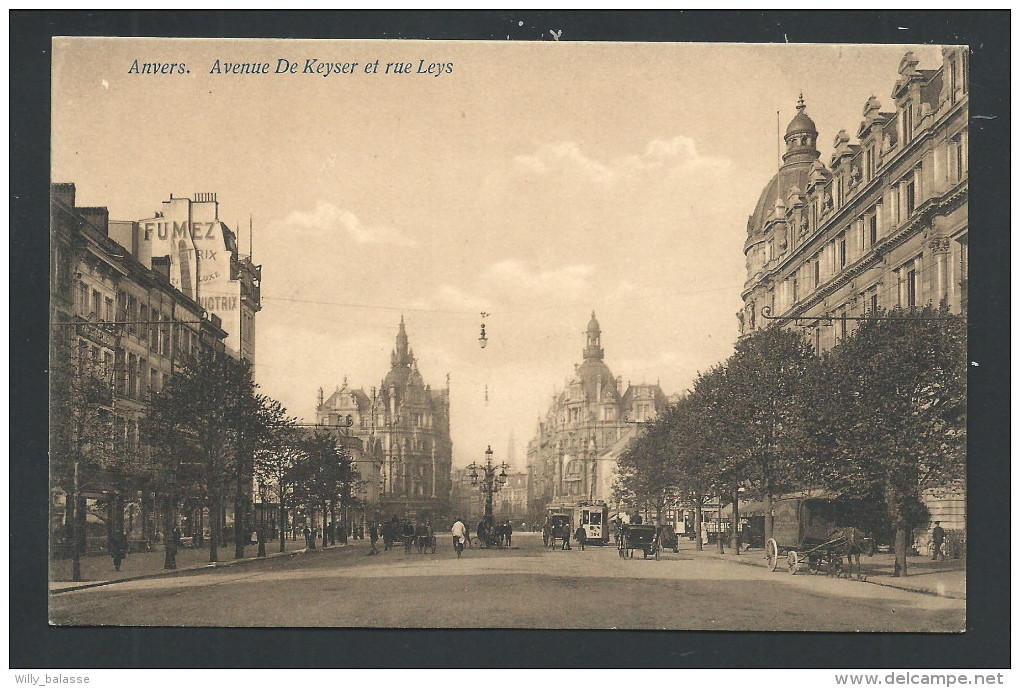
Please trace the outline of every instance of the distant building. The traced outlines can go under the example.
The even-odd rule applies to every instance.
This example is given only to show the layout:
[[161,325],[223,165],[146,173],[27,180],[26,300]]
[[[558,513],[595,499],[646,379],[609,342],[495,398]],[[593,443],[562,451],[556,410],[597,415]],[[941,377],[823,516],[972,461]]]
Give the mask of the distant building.
[[544,417],[539,420],[535,435],[529,442],[527,454],[530,518],[539,519],[550,505],[596,500],[613,501],[612,489],[620,442],[625,443],[645,421],[652,420],[665,407],[667,399],[658,384],[624,385],[622,378],[615,378],[604,360],[600,326],[593,312],[586,331],[586,343],[581,364],[575,366],[575,373],[562,391],[556,394]]
[[379,502],[381,515],[403,515],[407,513],[438,516],[447,512],[450,500],[452,445],[450,434],[449,388],[435,391],[424,381],[409,343],[404,322],[401,317],[395,348],[391,354],[391,368],[377,389],[351,388],[346,381],[326,398],[320,387],[316,415],[317,425],[347,427],[349,434],[363,440],[366,455],[378,463],[382,487]]
[[[847,319],[880,309],[920,307],[945,301],[953,312],[966,313],[968,280],[968,50],[964,47],[943,48],[941,67],[920,70],[912,51],[901,60],[888,112],[874,95],[866,100],[854,143],[845,129],[835,135],[829,166],[822,163],[816,143],[819,134],[802,98],[785,134],[786,150],[781,168],[763,190],[747,225],[746,255],[747,279],[741,295],[745,306],[737,315],[742,336],[767,325],[761,310],[767,306],[775,316],[818,317],[789,324],[802,330],[818,352],[831,348],[854,328]],[[933,517],[949,529],[965,527],[965,494],[962,488],[951,498],[926,500]]]
[[515,527],[519,527],[521,521],[527,520],[528,514],[528,474],[523,472],[507,473],[507,479],[500,490],[493,496],[493,515],[497,522],[508,520],[512,521]]

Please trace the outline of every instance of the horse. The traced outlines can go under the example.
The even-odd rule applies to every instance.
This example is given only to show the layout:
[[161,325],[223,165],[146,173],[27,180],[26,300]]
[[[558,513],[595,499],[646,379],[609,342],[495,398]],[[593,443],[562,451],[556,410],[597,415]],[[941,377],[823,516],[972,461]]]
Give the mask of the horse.
[[[861,570],[860,555],[865,552],[868,556],[874,555],[874,539],[863,531],[853,526],[833,529],[828,536],[828,541],[836,541],[831,554],[837,569],[832,573],[838,577],[844,573],[848,579],[852,574],[855,563],[857,571],[856,580],[865,580]],[[845,556],[847,564],[845,569],[843,566],[843,560]]]

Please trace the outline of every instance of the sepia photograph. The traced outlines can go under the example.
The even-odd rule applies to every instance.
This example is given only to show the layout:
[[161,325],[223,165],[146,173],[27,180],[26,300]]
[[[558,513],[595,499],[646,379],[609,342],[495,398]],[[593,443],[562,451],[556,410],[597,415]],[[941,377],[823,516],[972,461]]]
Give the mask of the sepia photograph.
[[968,500],[969,46],[948,44],[578,42],[553,25],[541,41],[355,40],[53,37],[50,90],[48,621],[53,626],[273,628],[522,629],[960,633],[967,628]]

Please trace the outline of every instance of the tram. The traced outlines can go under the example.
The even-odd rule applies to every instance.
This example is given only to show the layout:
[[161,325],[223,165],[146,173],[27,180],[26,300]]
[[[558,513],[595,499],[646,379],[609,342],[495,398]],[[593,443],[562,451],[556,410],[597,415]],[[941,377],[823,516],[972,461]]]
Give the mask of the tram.
[[547,509],[547,519],[556,525],[567,524],[571,529],[571,538],[575,529],[579,526],[585,528],[588,544],[597,545],[605,545],[609,543],[612,534],[608,516],[608,507],[605,502],[600,501],[590,502],[585,501],[570,505],[561,504]]
[[608,507],[603,501],[587,504],[582,504],[577,509],[580,526],[586,530],[588,544],[607,545],[610,539],[610,526],[608,520]]

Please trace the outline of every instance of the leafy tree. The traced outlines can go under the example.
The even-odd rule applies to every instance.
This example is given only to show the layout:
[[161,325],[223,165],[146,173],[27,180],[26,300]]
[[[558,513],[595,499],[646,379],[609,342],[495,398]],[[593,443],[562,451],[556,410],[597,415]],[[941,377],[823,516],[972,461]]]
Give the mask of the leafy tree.
[[282,439],[281,432],[295,421],[286,417],[286,411],[280,403],[258,392],[258,385],[254,382],[250,363],[246,359],[236,363],[235,382],[231,392],[235,426],[235,450],[232,477],[234,490],[235,540],[235,558],[243,558],[244,546],[248,544],[252,479],[255,472],[256,457],[261,452],[276,448]]
[[265,485],[275,493],[279,507],[279,552],[285,551],[287,512],[301,504],[295,497],[294,484],[297,478],[296,467],[303,456],[299,443],[298,435],[291,420],[287,419],[274,430],[275,439],[256,453],[254,468],[256,481],[261,485]]
[[186,359],[152,401],[149,418],[153,433],[155,456],[161,474],[164,499],[169,500],[164,534],[169,547],[175,525],[175,511],[179,506],[180,490],[185,471],[194,477],[200,495],[210,509],[210,562],[218,561],[219,530],[223,521],[224,498],[233,485],[238,447],[237,434],[238,391],[240,376],[243,372],[237,361],[223,352],[205,348],[192,358]]
[[738,341],[733,355],[725,364],[725,382],[717,389],[718,407],[726,427],[724,448],[729,460],[722,467],[734,489],[745,481],[761,496],[765,512],[765,538],[771,538],[773,529],[772,500],[775,495],[792,486],[800,475],[801,450],[796,441],[799,409],[798,396],[805,373],[814,356],[810,346],[799,333],[773,325],[752,334]]
[[704,508],[714,491],[714,486],[717,480],[716,468],[713,462],[716,445],[712,427],[705,420],[711,415],[704,390],[706,386],[705,375],[701,375],[694,388],[703,390],[701,395],[693,391],[665,409],[660,417],[669,428],[672,443],[677,449],[678,497],[694,509],[695,547],[700,552],[703,547],[701,535]]
[[663,509],[675,503],[677,491],[677,449],[669,425],[661,417],[646,424],[640,433],[629,443],[620,456],[617,467],[616,491],[618,499],[636,504],[651,504],[656,511],[656,523],[661,526]]
[[966,436],[966,321],[943,308],[927,307],[920,311],[895,310],[862,322],[859,328],[825,355],[812,370],[802,396],[805,442],[810,442],[810,467],[827,487],[850,499],[881,495],[895,530],[896,575],[906,575],[906,555],[909,529],[928,521],[921,497],[926,490],[944,490],[964,479]]
[[55,346],[51,376],[51,480],[54,486],[65,488],[65,534],[72,558],[72,580],[81,581],[80,556],[85,547],[86,501],[80,493],[102,474],[123,475],[124,448],[116,444],[114,414],[113,368],[105,362],[92,357],[83,344],[75,346],[69,332],[60,332],[62,346]]
[[294,499],[312,511],[319,508],[323,516],[324,534],[327,514],[331,516],[331,523],[336,526],[336,507],[350,497],[355,474],[353,461],[349,453],[338,447],[337,438],[326,430],[315,430],[299,443],[300,450],[290,472],[289,482],[293,487]]

